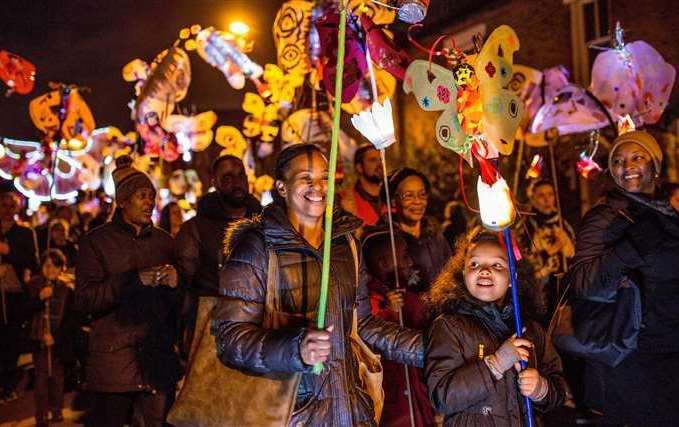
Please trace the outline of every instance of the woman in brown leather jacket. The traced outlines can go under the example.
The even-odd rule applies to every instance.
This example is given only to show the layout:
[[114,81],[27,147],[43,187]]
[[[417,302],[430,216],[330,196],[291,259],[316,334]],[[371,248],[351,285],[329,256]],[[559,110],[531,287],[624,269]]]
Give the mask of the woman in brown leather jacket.
[[[334,217],[328,302],[326,317],[327,330],[317,330],[312,326],[317,316],[321,274],[323,225],[327,188],[327,160],[318,147],[308,144],[297,144],[282,151],[277,160],[276,171],[275,202],[265,208],[261,216],[254,220],[244,220],[232,226],[225,237],[225,265],[220,274],[220,293],[222,297],[213,314],[213,328],[219,357],[224,364],[250,375],[302,373],[289,425],[358,426],[375,425],[372,401],[360,383],[356,357],[349,344],[353,312],[357,306],[359,336],[385,358],[417,366],[422,364],[423,350],[421,334],[371,316],[365,275],[361,269],[357,285],[355,259],[350,244],[351,234],[360,227],[361,221],[350,215],[337,213]],[[288,319],[287,326],[275,330],[264,326],[269,257],[273,252],[277,258],[278,311]],[[319,376],[312,373],[312,364],[323,361],[325,369]],[[253,402],[246,410],[256,410],[258,402]]]
[[[562,374],[561,360],[537,322],[526,322],[526,330],[522,339],[512,334],[512,307],[508,296],[509,280],[508,263],[503,243],[500,236],[482,231],[461,242],[455,257],[448,264],[433,286],[429,301],[433,321],[425,338],[425,379],[434,408],[445,417],[444,426],[521,426],[525,408],[523,401],[524,396],[531,399],[537,412],[544,412],[563,404],[567,386]],[[521,372],[517,371],[520,361],[528,361],[529,367]]]

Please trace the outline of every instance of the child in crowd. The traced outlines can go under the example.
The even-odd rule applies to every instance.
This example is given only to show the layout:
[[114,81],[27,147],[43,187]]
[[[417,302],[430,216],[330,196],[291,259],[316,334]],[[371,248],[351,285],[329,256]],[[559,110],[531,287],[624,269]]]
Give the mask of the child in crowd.
[[35,343],[35,350],[33,354],[33,361],[35,369],[35,377],[34,388],[36,411],[36,423],[37,427],[49,425],[51,410],[51,422],[58,422],[64,419],[62,413],[64,398],[64,368],[62,360],[62,347],[64,318],[71,303],[74,286],[73,276],[66,274],[67,260],[63,253],[57,249],[50,249],[44,253],[41,259],[41,274],[34,276],[28,284],[28,291],[34,303],[34,312],[31,324],[31,338]]
[[[536,415],[562,405],[567,391],[560,359],[542,328],[535,322],[526,319],[531,307],[529,298],[522,297],[526,333],[519,339],[513,333],[513,315],[511,298],[508,294],[510,283],[508,260],[501,235],[478,230],[459,242],[456,255],[446,266],[432,288],[428,302],[432,322],[426,336],[425,379],[434,408],[445,416],[444,425],[522,426],[525,419],[524,395],[532,400]],[[522,291],[530,291],[532,287],[530,283],[520,281]],[[528,361],[529,367],[521,372],[520,361]]]
[[[394,265],[389,234],[388,230],[367,231],[363,236],[362,249],[365,263],[371,278],[368,285],[373,316],[399,323],[398,311],[402,309],[404,325],[411,328],[422,330],[425,322],[425,307],[421,297],[423,293],[409,286],[409,283],[419,283],[414,279],[413,259],[408,254],[405,240],[398,233],[395,238],[399,279],[401,290],[396,290],[395,286]],[[383,361],[384,377],[383,386],[385,394],[384,408],[380,425],[387,427],[411,426],[404,365],[389,361]],[[435,425],[434,412],[428,397],[422,369],[408,366],[408,371],[413,399],[413,413],[415,425],[426,427]]]

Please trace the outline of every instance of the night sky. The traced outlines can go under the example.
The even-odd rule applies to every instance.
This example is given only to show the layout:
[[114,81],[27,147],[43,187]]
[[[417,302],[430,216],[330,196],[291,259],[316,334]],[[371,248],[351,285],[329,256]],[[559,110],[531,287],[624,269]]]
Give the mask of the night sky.
[[[30,100],[48,91],[48,81],[75,83],[92,89],[83,95],[94,115],[97,126],[115,125],[124,131],[133,129],[127,104],[134,96],[134,85],[122,79],[121,68],[135,57],[151,62],[154,56],[174,43],[181,28],[195,24],[226,29],[232,20],[242,20],[252,27],[251,36],[255,41],[255,50],[250,56],[262,65],[267,62],[275,62],[275,53],[271,29],[275,15],[282,2],[277,0],[124,0],[77,1],[73,0],[3,0],[0,21],[0,48],[21,55],[35,64],[37,68],[36,86],[32,93],[23,96],[15,94],[8,98],[0,95],[0,136],[38,139],[42,135],[31,123],[28,113],[28,105]],[[189,52],[192,70],[192,83],[187,97],[179,106],[198,112],[213,109],[219,113],[240,108],[244,92],[231,89],[223,75],[208,64],[195,52]],[[249,84],[245,89],[254,90]]]

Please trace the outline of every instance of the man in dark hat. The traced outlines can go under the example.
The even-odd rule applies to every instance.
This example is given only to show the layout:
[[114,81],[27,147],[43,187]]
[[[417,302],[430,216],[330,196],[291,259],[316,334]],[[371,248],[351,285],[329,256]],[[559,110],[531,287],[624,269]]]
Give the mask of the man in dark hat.
[[113,172],[117,208],[111,221],[91,231],[82,239],[76,265],[76,284],[74,308],[91,319],[91,329],[83,388],[95,393],[93,426],[124,426],[131,406],[140,410],[146,427],[163,425],[165,417],[174,397],[174,389],[180,373],[179,362],[174,350],[177,334],[177,312],[178,308],[177,273],[172,265],[174,250],[173,240],[166,232],[153,226],[151,217],[155,204],[156,191],[148,176],[131,166],[131,159],[125,156],[116,160],[117,169]]

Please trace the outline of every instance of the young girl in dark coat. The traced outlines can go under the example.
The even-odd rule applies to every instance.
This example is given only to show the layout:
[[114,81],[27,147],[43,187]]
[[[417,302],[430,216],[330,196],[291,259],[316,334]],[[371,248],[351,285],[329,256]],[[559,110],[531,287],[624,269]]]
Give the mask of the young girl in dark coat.
[[[429,394],[436,411],[445,415],[444,426],[521,426],[525,415],[524,395],[533,401],[536,415],[559,406],[563,403],[567,390],[560,359],[539,324],[524,318],[525,329],[524,338],[517,338],[513,333],[513,318],[511,301],[508,293],[510,284],[507,255],[500,235],[477,231],[459,241],[457,254],[446,266],[434,284],[428,301],[432,322],[427,333],[424,372]],[[518,372],[520,361],[528,361],[528,369]],[[524,311],[530,311],[530,301],[523,297]],[[521,281],[523,289],[530,289],[531,284]]]

